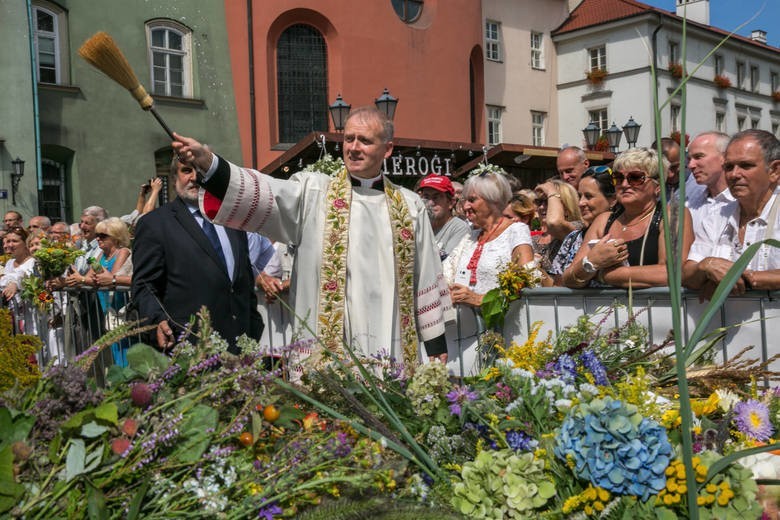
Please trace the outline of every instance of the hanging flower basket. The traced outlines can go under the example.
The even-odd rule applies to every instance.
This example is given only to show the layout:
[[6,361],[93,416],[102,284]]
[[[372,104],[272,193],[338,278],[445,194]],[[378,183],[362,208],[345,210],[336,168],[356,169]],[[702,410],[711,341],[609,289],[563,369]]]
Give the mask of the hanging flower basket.
[[717,75],[713,78],[713,82],[719,89],[725,89],[729,88],[733,85],[727,75]]
[[608,73],[605,69],[593,69],[586,72],[586,77],[589,82],[594,85],[599,85],[603,83]]
[[602,135],[603,136],[600,136],[594,147],[595,151],[608,152],[610,149],[609,142],[606,136]]
[[673,77],[677,79],[682,78],[683,74],[683,68],[680,62],[670,62],[668,68],[668,70]]

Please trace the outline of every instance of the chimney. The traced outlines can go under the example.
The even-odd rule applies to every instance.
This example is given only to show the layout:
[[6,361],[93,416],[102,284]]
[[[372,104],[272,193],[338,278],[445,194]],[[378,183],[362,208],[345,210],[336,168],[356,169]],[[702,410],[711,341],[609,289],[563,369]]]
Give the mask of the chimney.
[[676,0],[676,15],[682,17],[685,15],[689,21],[697,22],[706,25],[710,25],[710,4],[709,0]]
[[759,43],[766,44],[767,40],[766,35],[767,35],[766,31],[759,29],[755,29],[757,30],[752,30],[750,39]]

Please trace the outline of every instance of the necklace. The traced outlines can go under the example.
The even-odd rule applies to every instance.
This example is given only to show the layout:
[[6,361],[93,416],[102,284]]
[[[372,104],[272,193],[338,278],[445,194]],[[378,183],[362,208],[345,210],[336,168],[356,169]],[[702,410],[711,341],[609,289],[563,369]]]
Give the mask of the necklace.
[[622,231],[626,231],[626,229],[633,227],[637,225],[646,219],[655,212],[655,207],[653,207],[653,208],[640,218],[634,222],[630,224],[623,224],[622,227]]
[[470,272],[470,276],[469,285],[473,287],[477,281],[477,266],[481,256],[485,243],[492,239],[494,234],[504,221],[503,215],[487,234],[482,233],[478,239],[477,245],[467,265],[467,268]]

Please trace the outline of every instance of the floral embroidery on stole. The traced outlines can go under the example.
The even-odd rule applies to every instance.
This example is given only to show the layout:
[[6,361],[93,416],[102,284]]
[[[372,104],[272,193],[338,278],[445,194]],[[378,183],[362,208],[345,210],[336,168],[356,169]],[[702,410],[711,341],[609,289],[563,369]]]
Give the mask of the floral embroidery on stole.
[[[320,287],[318,315],[318,336],[328,350],[339,356],[343,355],[345,304],[345,295],[350,209],[352,200],[352,187],[347,170],[343,169],[330,182],[326,196],[326,214],[323,237],[323,256],[320,274]],[[417,365],[418,340],[416,328],[413,285],[414,279],[415,249],[413,225],[406,202],[400,190],[385,179],[385,192],[392,229],[395,264],[395,275],[398,291],[401,339],[404,363],[410,371]]]

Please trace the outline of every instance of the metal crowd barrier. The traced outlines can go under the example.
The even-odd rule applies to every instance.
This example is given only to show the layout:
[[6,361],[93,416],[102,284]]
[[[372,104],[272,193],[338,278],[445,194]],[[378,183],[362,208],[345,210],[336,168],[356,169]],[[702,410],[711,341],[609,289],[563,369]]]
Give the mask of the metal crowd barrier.
[[[629,302],[629,291],[614,289],[592,289],[576,290],[557,288],[539,288],[523,291],[521,298],[513,303],[505,321],[504,336],[520,342],[524,341],[531,326],[538,321],[542,321],[541,338],[550,330],[556,333],[566,326],[575,324],[580,316],[594,314],[612,306],[616,307],[610,319],[615,327],[625,323],[632,310],[638,322],[647,329],[650,344],[660,344],[671,333],[673,310],[668,288],[655,288],[632,291]],[[746,346],[754,346],[747,356],[765,361],[780,352],[780,341],[769,339],[769,330],[780,325],[780,291],[749,291],[742,296],[730,296],[721,307],[708,326],[707,331],[725,328],[726,334],[720,343],[718,360],[723,361],[731,358]],[[683,290],[680,309],[684,336],[687,341],[701,319],[708,302],[699,302],[699,293]],[[771,369],[780,371],[780,359],[770,364]]]
[[[624,324],[633,308],[637,321],[647,329],[650,344],[659,344],[669,335],[672,328],[672,307],[668,288],[635,290],[630,294],[626,290],[608,289],[573,290],[564,288],[538,288],[524,291],[522,297],[513,303],[506,317],[503,332],[507,339],[522,343],[535,322],[542,321],[541,338],[549,331],[557,332],[566,326],[575,324],[580,316],[596,314],[610,307],[614,307],[611,322],[615,327]],[[55,359],[61,362],[71,360],[91,347],[96,340],[125,320],[138,319],[133,313],[104,312],[97,297],[99,291],[93,288],[77,288],[54,292],[55,303],[48,315],[38,315],[33,333],[38,335],[44,344],[38,359],[42,367]],[[728,330],[719,347],[720,360],[729,359],[746,346],[754,346],[748,357],[766,360],[780,352],[780,341],[770,339],[770,332],[780,321],[775,321],[780,315],[780,292],[751,291],[741,296],[730,296],[710,323],[708,331],[723,327]],[[266,304],[263,295],[258,294],[259,308],[266,325],[260,344],[271,354],[294,342],[296,326],[290,311],[279,302]],[[682,312],[684,337],[688,339],[702,315],[707,303],[699,303],[697,293],[682,291]],[[94,366],[95,376],[100,379],[108,366],[114,363],[110,348],[106,348]],[[126,339],[130,345],[143,340],[139,336]],[[127,295],[128,287],[119,287],[112,291]],[[780,360],[769,365],[772,370],[780,371]],[[15,316],[22,316],[24,309],[11,308]],[[457,361],[452,368],[463,373],[463,367]],[[456,343],[463,346],[475,338],[469,337],[465,341]],[[20,322],[15,319],[16,332],[30,332],[19,330]]]

